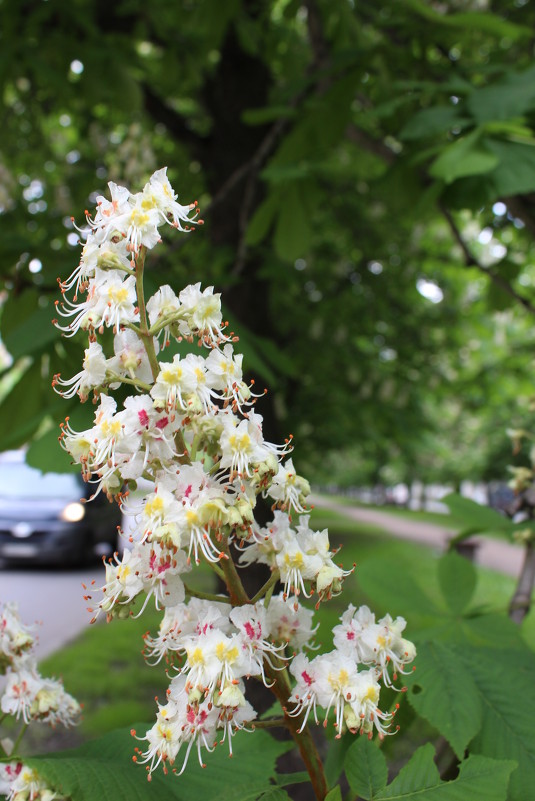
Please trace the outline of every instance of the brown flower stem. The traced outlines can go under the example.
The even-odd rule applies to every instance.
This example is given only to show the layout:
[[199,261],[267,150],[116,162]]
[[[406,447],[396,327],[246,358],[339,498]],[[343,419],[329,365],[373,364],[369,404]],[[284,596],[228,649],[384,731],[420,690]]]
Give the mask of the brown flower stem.
[[230,598],[231,602],[233,606],[239,606],[251,603],[251,602],[244,588],[229,550],[228,539],[225,537],[222,542],[222,552],[226,558],[222,558],[219,564],[224,574],[224,578]]
[[284,718],[285,724],[298,748],[307,770],[317,801],[324,801],[328,792],[328,788],[322,762],[308,726],[302,727],[302,715],[292,717],[288,715],[287,710],[291,693],[287,671],[279,671],[265,663],[265,674],[273,683],[270,688],[279,701],[284,712]]
[[261,729],[276,728],[281,727],[286,727],[287,723],[285,718],[278,718],[272,719],[258,721],[254,721],[252,725],[254,730]]
[[221,595],[217,595],[213,593],[204,592],[199,590],[194,589],[184,582],[183,582],[186,593],[191,597],[197,598],[214,602],[221,602],[222,598],[224,600]]
[[265,596],[269,591],[273,589],[278,580],[279,580],[280,574],[279,570],[275,570],[271,576],[268,580],[254,596],[251,600],[251,603],[254,604]]
[[30,724],[24,724],[19,733],[13,745],[11,754],[13,755],[17,754],[20,744]]
[[[160,368],[154,345],[154,334],[148,324],[144,292],[144,285],[143,281],[144,267],[147,249],[145,246],[141,246],[135,262],[136,266],[136,290],[140,321],[139,329],[134,329],[142,341],[144,345],[149,361],[153,378],[155,381],[160,371]],[[191,464],[191,462],[184,439],[182,432],[180,430],[175,433],[175,444],[178,455],[178,462],[181,464]]]
[[155,381],[160,371],[155,349],[153,337],[149,330],[144,293],[144,285],[143,280],[145,259],[147,250],[146,246],[141,246],[135,262],[136,286],[137,298],[140,320],[140,327],[137,335],[142,339],[149,361],[154,381]]
[[[282,669],[283,663],[278,660],[279,664],[275,667],[266,660],[264,664],[265,675],[271,682],[270,690],[279,701],[284,713],[284,723],[298,747],[311,781],[317,801],[323,801],[328,792],[328,789],[322,762],[308,727],[302,728],[302,715],[294,717],[289,716],[287,712],[291,692],[291,688],[287,669]],[[227,538],[222,545],[222,551],[229,558],[221,560],[220,564],[225,576],[225,580],[232,604],[237,607],[251,602],[244,588],[230,553]]]

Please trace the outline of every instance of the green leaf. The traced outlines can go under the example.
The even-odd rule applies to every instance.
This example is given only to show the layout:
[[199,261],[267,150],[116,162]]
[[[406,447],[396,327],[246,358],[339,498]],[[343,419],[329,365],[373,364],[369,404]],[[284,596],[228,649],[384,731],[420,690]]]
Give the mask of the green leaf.
[[31,443],[26,454],[26,460],[27,464],[44,472],[69,473],[76,472],[80,472],[80,466],[72,464],[72,457],[59,445],[58,438],[60,431],[59,427],[55,426],[40,437]]
[[279,787],[274,787],[259,796],[258,801],[291,801],[291,798],[285,790]]
[[433,761],[434,749],[430,743],[418,749],[409,762],[400,772],[390,785],[371,797],[369,801],[381,801],[388,799],[397,799],[405,801],[436,801],[506,801],[509,776],[516,766],[514,762],[494,760],[476,755],[472,755],[461,764],[458,777],[450,782],[443,782]]
[[51,342],[60,338],[60,334],[52,323],[52,319],[57,316],[55,306],[39,306],[39,293],[33,289],[23,292],[20,296],[11,297],[2,314],[1,326],[4,343],[8,351],[15,360],[26,355],[31,355],[40,350]]
[[296,109],[286,106],[275,106],[247,109],[242,112],[241,118],[245,124],[253,126],[261,125],[281,119],[288,119],[296,116],[297,112]]
[[535,655],[527,649],[510,654],[507,650],[501,649],[467,649],[462,655],[463,660],[473,675],[481,701],[483,712],[483,721],[480,731],[471,744],[471,751],[491,757],[514,759],[518,764],[518,768],[511,777],[509,801],[524,801],[532,797],[535,784],[535,739],[533,735],[533,722],[535,718],[535,696],[533,692],[533,677],[535,673]]
[[3,422],[0,434],[0,451],[17,448],[25,445],[37,430],[43,419],[43,408],[41,392],[41,377],[32,364],[21,377],[0,405],[0,418]]
[[376,603],[380,603],[383,608],[389,609],[412,619],[435,619],[443,614],[430,597],[424,592],[410,573],[396,561],[383,557],[370,557],[361,563],[356,573],[358,582],[367,596]]
[[[502,311],[517,303],[516,299],[507,292],[495,281],[490,281],[488,285],[487,294],[487,301],[491,309],[497,311]],[[504,258],[499,264],[492,266],[492,271],[510,284],[517,278],[522,268],[522,266]]]
[[439,25],[447,26],[464,30],[476,30],[500,37],[505,37],[514,40],[527,37],[531,34],[528,27],[509,22],[502,17],[491,13],[482,11],[458,13],[445,13],[436,10],[429,4],[420,0],[405,0],[405,4],[423,18]]
[[265,238],[276,216],[279,205],[278,199],[275,193],[271,193],[256,210],[248,224],[246,235],[246,244],[253,245],[257,244]]
[[470,561],[453,552],[444,555],[438,562],[438,575],[442,592],[449,607],[454,614],[459,614],[465,609],[473,595],[477,580],[475,568]]
[[298,258],[306,256],[311,240],[312,230],[304,200],[297,185],[290,185],[285,198],[285,202],[280,209],[274,236],[275,249],[279,257],[287,261],[294,261]]
[[329,743],[326,757],[324,763],[324,770],[328,786],[334,785],[339,779],[344,769],[344,764],[347,752],[353,743],[349,737],[333,738]]
[[440,642],[419,643],[415,672],[406,679],[409,700],[414,709],[434,726],[448,741],[459,758],[462,758],[467,745],[480,729],[482,717],[482,707],[476,685],[470,671],[462,662],[454,647]]
[[490,508],[477,503],[456,493],[450,493],[441,500],[448,506],[451,513],[457,518],[463,520],[464,524],[461,534],[452,538],[451,542],[459,541],[474,533],[496,534],[502,536],[506,536],[510,534],[514,528],[512,521]]
[[488,177],[491,190],[490,198],[514,196],[535,190],[535,148],[531,145],[516,142],[487,139],[487,146],[490,151],[495,154],[498,160],[498,165]]
[[454,127],[460,127],[468,121],[460,118],[458,109],[452,105],[450,106],[436,106],[420,110],[406,123],[399,134],[399,138],[403,141],[410,141],[428,137],[433,137],[449,131]]
[[532,67],[522,73],[510,71],[501,82],[474,90],[466,100],[466,106],[475,119],[479,123],[498,120],[508,120],[521,116],[535,106],[535,68]]
[[499,157],[488,148],[486,141],[482,136],[480,130],[475,130],[447,146],[433,163],[429,170],[430,175],[436,178],[444,180],[447,185],[462,177],[487,173],[493,170],[499,164]]
[[[37,770],[51,786],[74,801],[161,801],[165,800],[188,801],[198,798],[204,801],[254,801],[261,793],[271,790],[270,780],[274,775],[276,758],[287,749],[287,743],[277,742],[265,732],[237,733],[233,739],[234,756],[230,760],[226,743],[217,747],[212,754],[206,753],[207,769],[200,769],[194,748],[183,776],[165,775],[160,770],[153,773],[151,782],[147,782],[144,768],[132,762],[134,742],[129,730],[122,729],[90,742],[80,748],[27,759],[28,764]],[[139,724],[138,729],[143,731],[147,724]],[[181,751],[176,764],[180,764]]]
[[387,763],[383,754],[374,742],[365,737],[359,737],[351,746],[347,753],[344,765],[347,779],[353,792],[367,801],[372,798],[386,786],[388,775]]
[[338,785],[329,791],[325,797],[325,801],[342,801],[342,794],[341,789]]
[[311,163],[305,160],[301,160],[296,162],[280,164],[275,163],[268,166],[262,171],[261,176],[264,180],[268,181],[273,184],[280,184],[303,179],[309,176],[313,169]]

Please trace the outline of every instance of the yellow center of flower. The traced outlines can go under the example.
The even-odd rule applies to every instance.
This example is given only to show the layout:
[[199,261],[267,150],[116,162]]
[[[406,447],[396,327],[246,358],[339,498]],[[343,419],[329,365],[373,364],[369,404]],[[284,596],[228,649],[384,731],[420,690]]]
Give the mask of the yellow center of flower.
[[120,287],[118,288],[110,288],[108,291],[108,298],[111,303],[115,303],[117,305],[124,303],[128,300],[128,290],[124,287]]
[[196,512],[192,510],[188,510],[186,513],[186,518],[188,526],[192,527],[198,525],[199,519],[198,521],[198,516]]
[[159,515],[163,511],[164,505],[163,499],[159,496],[155,496],[155,497],[147,502],[145,506],[145,512],[146,516],[150,517],[154,515]]
[[149,220],[149,215],[145,213],[140,212],[138,209],[134,209],[131,214],[130,221],[132,226],[141,227],[146,225]]
[[204,657],[202,649],[200,647],[196,647],[192,652],[188,652],[188,660],[191,665],[204,664]]
[[224,661],[231,665],[237,658],[239,654],[238,648],[235,646],[228,648],[224,642],[219,642],[215,649],[217,658],[221,661]]
[[284,559],[285,564],[288,569],[292,568],[300,570],[303,566],[304,561],[302,552],[298,551],[292,555],[286,553]]
[[328,680],[330,684],[335,690],[340,689],[344,687],[348,680],[348,674],[345,669],[341,669],[338,674],[328,674]]
[[183,371],[181,367],[176,367],[173,369],[165,369],[161,374],[161,379],[164,383],[169,384],[178,384],[183,376]]
[[248,434],[243,434],[241,437],[234,434],[229,437],[229,444],[233,452],[246,452],[250,448],[251,444],[250,438]]
[[370,686],[366,693],[365,698],[365,700],[369,700],[371,701],[375,704],[377,704],[379,700],[379,693],[376,687]]

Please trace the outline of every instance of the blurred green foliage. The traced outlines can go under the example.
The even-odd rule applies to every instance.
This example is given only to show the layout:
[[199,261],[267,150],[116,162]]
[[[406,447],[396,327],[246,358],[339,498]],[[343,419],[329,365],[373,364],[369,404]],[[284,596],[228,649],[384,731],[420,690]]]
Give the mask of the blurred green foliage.
[[13,358],[0,381],[1,450],[41,438],[28,457],[37,465],[57,468],[62,456],[53,443],[58,420],[68,414],[77,426],[88,426],[93,408],[60,401],[49,388],[52,375],[60,370],[65,379],[80,369],[82,341],[61,340],[52,325],[58,276],[67,277],[79,260],[71,214],[80,223],[110,179],[138,190],[153,170],[165,164],[182,202],[198,198],[207,224],[196,235],[169,240],[168,249],[149,262],[152,284],[171,283],[176,290],[197,279],[222,291],[226,315],[239,336],[249,370],[271,391],[259,406],[269,439],[294,433],[299,447],[298,468],[321,481],[360,482],[501,477],[510,455],[503,428],[524,419],[531,388],[533,237],[535,226],[535,100],[532,37],[535,13],[530,3],[490,0],[486,3],[360,2],[349,0],[183,0],[179,2],[124,0],[20,2],[0,1],[0,76],[2,116],[0,151],[0,274],[4,301],[0,323],[2,339]]

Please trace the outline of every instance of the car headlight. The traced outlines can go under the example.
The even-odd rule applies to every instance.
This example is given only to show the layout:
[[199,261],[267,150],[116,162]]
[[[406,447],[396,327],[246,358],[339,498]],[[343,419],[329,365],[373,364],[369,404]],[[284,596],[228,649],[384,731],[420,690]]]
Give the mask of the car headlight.
[[69,522],[78,522],[84,517],[85,513],[85,508],[83,504],[79,502],[72,502],[65,507],[60,514],[60,518],[64,521]]

